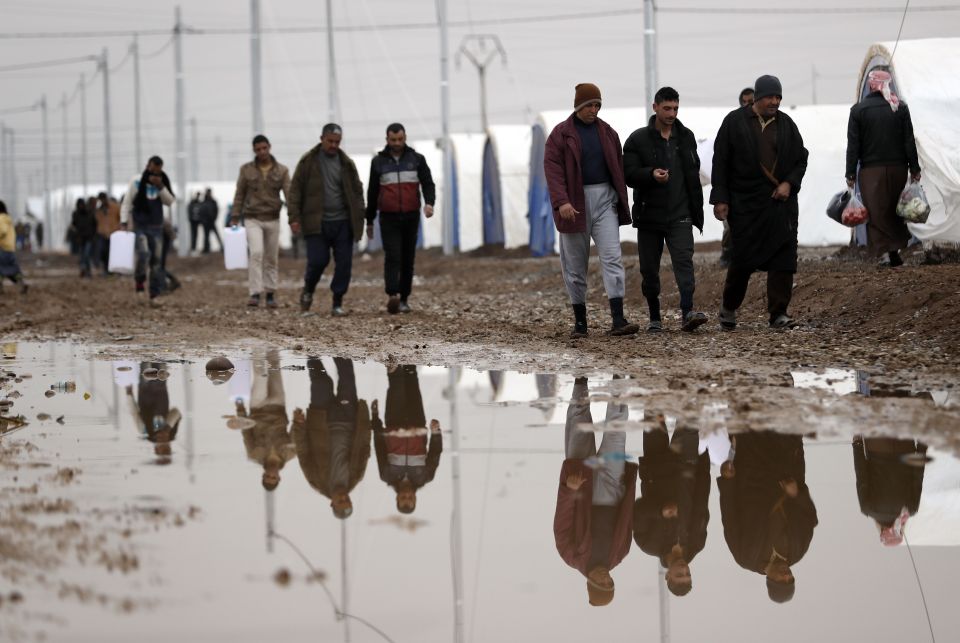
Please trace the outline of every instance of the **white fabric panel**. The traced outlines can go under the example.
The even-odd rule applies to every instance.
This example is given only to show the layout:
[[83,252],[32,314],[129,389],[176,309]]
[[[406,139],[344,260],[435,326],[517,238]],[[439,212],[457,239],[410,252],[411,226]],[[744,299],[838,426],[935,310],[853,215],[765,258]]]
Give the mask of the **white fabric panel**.
[[530,153],[532,136],[530,125],[501,125],[490,127],[488,135],[493,146],[499,170],[503,210],[503,224],[506,249],[524,246],[529,242],[528,201]]
[[460,252],[468,252],[482,246],[483,242],[482,197],[482,179],[483,149],[485,142],[485,134],[451,134],[451,140],[456,166],[459,198]]
[[436,141],[429,139],[411,141],[407,144],[415,149],[417,153],[423,155],[429,168],[436,187],[436,199],[434,211],[434,215],[428,219],[421,214],[421,226],[424,248],[442,246],[442,230],[444,182],[443,159],[442,149],[437,147]]

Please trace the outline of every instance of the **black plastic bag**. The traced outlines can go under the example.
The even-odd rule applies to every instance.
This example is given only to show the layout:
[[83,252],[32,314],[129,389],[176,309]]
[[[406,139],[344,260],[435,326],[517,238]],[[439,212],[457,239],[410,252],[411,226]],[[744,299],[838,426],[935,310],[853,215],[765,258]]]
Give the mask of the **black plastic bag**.
[[832,197],[826,209],[826,214],[835,221],[842,224],[842,215],[850,200],[853,192],[847,188]]

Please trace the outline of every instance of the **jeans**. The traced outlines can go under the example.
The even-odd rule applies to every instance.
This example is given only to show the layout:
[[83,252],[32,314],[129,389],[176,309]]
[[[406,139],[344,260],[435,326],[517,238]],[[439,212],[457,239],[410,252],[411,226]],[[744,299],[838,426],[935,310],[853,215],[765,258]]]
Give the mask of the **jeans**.
[[164,288],[165,275],[161,266],[161,255],[164,235],[163,226],[144,226],[136,228],[136,253],[135,280],[138,285],[142,285],[147,279],[149,270],[149,294],[152,299],[160,294]]
[[352,269],[353,237],[352,221],[347,220],[322,222],[321,234],[306,235],[304,239],[306,244],[307,264],[304,280],[304,290],[312,294],[330,260],[332,248],[335,265],[333,278],[330,286],[333,293],[334,304],[339,305],[349,286]]
[[420,213],[417,211],[400,213],[380,213],[380,227],[385,258],[384,269],[385,293],[390,296],[397,295],[405,302],[412,289],[417,238],[420,222]]
[[694,252],[694,241],[690,219],[682,219],[670,223],[668,227],[661,229],[638,229],[638,249],[642,279],[642,293],[647,300],[658,300],[661,290],[660,265],[664,244],[668,248],[675,277],[682,301],[681,308],[691,309],[695,283],[693,256]]
[[82,276],[91,276],[91,263],[93,256],[93,246],[94,240],[92,239],[78,240],[79,262]]

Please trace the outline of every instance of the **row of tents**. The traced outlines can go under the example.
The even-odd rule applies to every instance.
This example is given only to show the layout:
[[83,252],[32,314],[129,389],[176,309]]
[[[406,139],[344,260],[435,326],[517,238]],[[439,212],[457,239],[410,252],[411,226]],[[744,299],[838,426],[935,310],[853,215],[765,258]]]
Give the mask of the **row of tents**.
[[[488,245],[516,248],[528,247],[535,257],[553,253],[559,248],[543,168],[544,144],[552,128],[570,115],[569,109],[541,112],[532,125],[492,125],[485,134],[451,134],[452,176],[445,176],[441,149],[434,140],[413,140],[409,144],[426,157],[437,185],[437,216],[422,221],[420,247],[442,246],[443,218],[452,216],[454,248],[466,253]],[[918,240],[960,244],[960,112],[957,108],[960,91],[951,80],[960,77],[960,38],[916,40],[871,45],[859,72],[859,97],[866,95],[866,73],[880,66],[891,70],[894,90],[910,105],[923,175],[923,185],[933,208],[927,224],[909,226]],[[808,246],[843,245],[851,242],[851,230],[825,217],[825,207],[832,195],[844,188],[846,139],[849,105],[803,105],[784,108],[797,123],[810,154],[807,173],[799,197],[800,220],[799,242]],[[696,241],[716,241],[722,237],[722,225],[713,218],[708,201],[714,135],[731,107],[681,107],[679,119],[697,135],[702,166],[701,181],[705,197],[705,228]],[[647,124],[648,107],[620,108],[608,107],[600,115],[625,139],[632,131]],[[189,193],[210,186],[222,205],[233,200],[233,182],[188,185]],[[374,154],[351,154],[363,176]],[[52,201],[70,209],[72,200],[58,193]],[[636,239],[631,228],[620,228],[623,240]],[[860,229],[854,239],[864,244],[866,234]],[[373,250],[379,246],[379,234],[369,244]],[[288,231],[284,230],[281,244],[289,245]],[[54,228],[52,239],[63,239]]]

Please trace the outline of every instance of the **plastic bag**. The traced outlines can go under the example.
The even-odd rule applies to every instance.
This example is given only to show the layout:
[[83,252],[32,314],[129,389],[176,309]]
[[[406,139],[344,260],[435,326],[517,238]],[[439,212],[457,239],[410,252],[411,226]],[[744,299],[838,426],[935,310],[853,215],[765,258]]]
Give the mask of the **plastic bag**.
[[869,217],[867,209],[857,195],[852,193],[847,204],[843,209],[841,216],[841,224],[852,227],[865,223]]
[[826,214],[832,219],[838,223],[842,223],[842,215],[851,198],[852,192],[850,188],[845,188],[843,191],[839,192],[832,197],[826,209]]
[[928,219],[931,208],[920,183],[911,181],[906,187],[901,194],[897,206],[896,214],[907,222],[916,223],[925,223]]

